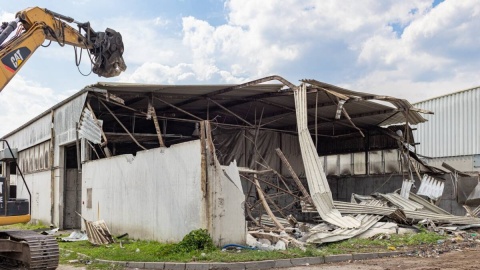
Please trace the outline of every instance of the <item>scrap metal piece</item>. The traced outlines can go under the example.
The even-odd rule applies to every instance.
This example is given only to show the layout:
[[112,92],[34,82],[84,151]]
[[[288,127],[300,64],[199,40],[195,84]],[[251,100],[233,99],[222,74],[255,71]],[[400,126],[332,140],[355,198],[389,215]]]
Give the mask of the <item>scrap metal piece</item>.
[[475,205],[479,205],[480,203],[480,181],[475,187],[475,189],[470,193],[465,202],[466,204]]
[[417,190],[417,195],[422,195],[428,197],[433,200],[437,200],[442,196],[444,188],[444,182],[436,179],[426,174],[424,174],[418,191]]
[[408,200],[409,198],[410,191],[414,183],[414,181],[410,179],[404,179],[402,183],[401,191],[400,192],[400,196]]
[[[377,223],[383,216],[375,214],[371,215],[367,214],[361,214],[354,216],[355,220],[359,221],[361,225],[359,227],[350,229],[351,228],[339,228],[332,231],[327,231],[323,230],[319,231],[315,231],[313,228],[303,239],[305,239],[307,243],[314,243],[319,244],[324,243],[335,242],[343,240],[352,238],[358,235],[363,233]],[[375,200],[367,203],[364,205],[373,206],[377,206],[381,204],[381,201]]]
[[361,225],[361,221],[352,217],[344,216],[336,209],[334,209],[332,194],[325,174],[310,133],[308,128],[307,111],[306,84],[302,84],[299,88],[294,91],[295,104],[300,148],[306,173],[306,176],[310,192],[313,202],[321,218],[325,221],[343,228],[356,228]]
[[423,209],[423,205],[414,202],[403,197],[396,193],[391,193],[387,194],[378,194],[393,204],[404,210],[409,210],[413,211]]
[[445,215],[452,215],[452,214],[441,208],[433,204],[421,197],[416,194],[412,193],[410,193],[409,199],[412,201],[422,205],[424,208],[424,210],[427,210],[433,213]]

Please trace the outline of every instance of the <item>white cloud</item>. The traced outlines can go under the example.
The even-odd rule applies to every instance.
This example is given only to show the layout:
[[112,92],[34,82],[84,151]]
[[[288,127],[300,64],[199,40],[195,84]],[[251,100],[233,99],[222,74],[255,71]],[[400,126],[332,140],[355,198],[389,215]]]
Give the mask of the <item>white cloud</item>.
[[160,64],[159,63],[147,62],[142,65],[133,72],[133,74],[121,77],[121,80],[127,82],[136,82],[158,84],[168,84],[181,83],[186,80],[187,80],[196,76],[192,70],[192,65],[186,64],[179,64],[172,67]]
[[65,98],[72,94],[72,92],[66,92],[60,95],[54,93],[52,89],[40,85],[34,82],[28,81],[18,74],[10,82],[0,93],[0,115],[0,137],[11,131],[35,117]]

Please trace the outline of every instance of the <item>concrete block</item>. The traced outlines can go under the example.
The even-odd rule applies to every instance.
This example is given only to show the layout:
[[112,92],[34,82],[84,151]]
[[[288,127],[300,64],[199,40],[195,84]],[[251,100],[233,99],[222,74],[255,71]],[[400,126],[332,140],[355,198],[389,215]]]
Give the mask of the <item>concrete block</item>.
[[115,261],[107,260],[100,259],[96,259],[96,262],[103,264],[110,264],[115,263]]
[[245,263],[241,262],[237,263],[210,263],[210,269],[213,270],[245,270]]
[[304,257],[302,258],[293,258],[291,259],[291,263],[295,266],[305,266],[310,264],[308,258]]
[[164,264],[166,263],[162,262],[145,262],[144,265],[145,265],[144,268],[147,269],[164,269]]
[[186,268],[186,263],[177,263],[165,262],[164,264],[164,268],[162,269],[169,270],[185,270]]
[[278,259],[280,260],[275,260],[275,268],[280,268],[293,267],[294,265],[291,261],[290,259]]
[[121,261],[114,261],[112,262],[116,265],[125,267],[127,264],[127,262]]
[[353,260],[365,260],[379,258],[378,253],[354,253],[353,255],[352,253]]
[[275,267],[275,261],[273,260],[266,260],[264,261],[259,261],[249,262],[245,262],[245,265],[246,269],[253,269],[257,270],[264,269],[270,269]]
[[325,258],[323,256],[320,256],[316,257],[308,257],[307,260],[308,258],[308,263],[311,265],[316,265],[325,263]]
[[126,262],[126,265],[124,266],[131,268],[145,268],[145,263],[143,262]]
[[325,263],[339,262],[343,262],[348,261],[353,259],[352,254],[341,254],[337,255],[328,255],[324,257],[325,259]]
[[186,263],[186,270],[209,270],[211,266],[211,263]]

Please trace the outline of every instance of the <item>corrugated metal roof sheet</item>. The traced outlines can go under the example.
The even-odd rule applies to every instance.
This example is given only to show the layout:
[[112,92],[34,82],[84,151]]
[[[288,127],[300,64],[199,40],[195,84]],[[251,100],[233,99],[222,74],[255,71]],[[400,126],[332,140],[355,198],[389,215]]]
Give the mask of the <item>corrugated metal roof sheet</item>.
[[442,196],[444,188],[444,181],[438,180],[432,177],[425,174],[422,179],[421,182],[420,186],[417,192],[418,195],[421,195],[426,196],[434,200],[436,200]]
[[[316,86],[327,91],[336,93],[341,94],[350,99],[368,101],[366,104],[372,104],[371,106],[375,106],[374,104],[379,104],[367,100],[372,100],[383,101],[391,103],[397,110],[391,112],[393,118],[387,118],[379,124],[383,125],[390,125],[399,123],[398,120],[401,119],[405,120],[405,117],[401,114],[397,114],[397,112],[408,112],[408,122],[412,124],[417,124],[422,123],[427,120],[416,111],[420,111],[415,108],[406,100],[383,95],[378,95],[372,94],[353,91],[342,88],[325,83],[309,79],[311,80],[302,80],[302,81]],[[428,111],[423,111],[426,113]]]
[[357,228],[361,225],[361,221],[355,219],[347,216],[342,216],[338,210],[334,209],[332,195],[328,182],[314,144],[313,145],[312,137],[308,129],[307,118],[307,108],[306,85],[302,85],[299,89],[295,91],[295,98],[297,117],[298,133],[300,148],[305,169],[308,186],[314,204],[321,218],[325,221],[340,227],[341,228]]

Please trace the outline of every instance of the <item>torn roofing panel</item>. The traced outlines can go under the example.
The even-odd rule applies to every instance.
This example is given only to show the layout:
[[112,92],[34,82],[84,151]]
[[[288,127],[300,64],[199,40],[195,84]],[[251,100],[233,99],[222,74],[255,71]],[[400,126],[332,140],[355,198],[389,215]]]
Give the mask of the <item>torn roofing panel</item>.
[[[91,97],[95,96],[112,101],[105,94],[114,95],[124,101],[124,106],[112,104],[112,110],[119,115],[131,115],[133,110],[141,119],[147,110],[150,96],[157,115],[160,119],[179,119],[187,121],[210,120],[215,119],[215,124],[243,126],[247,126],[251,123],[261,123],[261,129],[268,129],[281,131],[296,132],[295,106],[292,89],[298,88],[279,76],[270,76],[242,84],[220,85],[167,85],[112,83],[100,83],[86,87],[91,92]],[[360,136],[359,129],[369,129],[374,126],[403,123],[406,119],[403,113],[408,104],[392,106],[369,101],[373,94],[359,93],[315,81],[309,80],[312,85],[307,86],[307,99],[308,127],[311,131],[316,127],[319,136],[332,136],[332,127],[336,136],[344,134],[356,134]],[[410,110],[408,114],[408,121],[413,124],[425,121],[417,112]],[[343,107],[345,111],[337,120],[336,115],[338,101],[348,96],[348,100]],[[96,99],[92,97],[92,107],[96,109],[95,114],[100,115],[105,114],[96,104]],[[151,125],[137,119],[136,123],[136,130],[141,130],[143,125]],[[314,84],[329,87],[327,92],[320,90]],[[105,132],[109,132],[107,124]]]
[[[378,214],[359,214],[353,218],[361,224],[356,228],[338,228],[332,231],[324,231],[326,230],[315,231],[313,228],[310,233],[303,238],[309,243],[315,243],[319,244],[322,243],[335,242],[351,238],[356,236],[364,232],[377,223],[384,215]],[[383,203],[377,200],[373,200],[366,203],[365,206],[378,206]]]
[[372,100],[385,101],[390,103],[397,108],[397,112],[392,112],[391,118],[387,119],[380,124],[383,125],[389,125],[397,123],[401,119],[405,119],[403,113],[397,113],[400,112],[408,112],[408,122],[412,124],[416,124],[421,123],[427,120],[419,114],[419,112],[424,113],[432,113],[432,112],[425,110],[414,108],[413,105],[406,100],[382,95],[377,95],[368,93],[356,92],[332,85],[314,80],[310,79],[302,80],[302,82],[308,83],[333,95],[339,97],[348,97],[349,100],[361,100],[365,101]]
[[307,126],[307,116],[306,105],[307,101],[306,96],[306,85],[303,84],[299,89],[295,91],[295,99],[297,115],[298,129],[300,148],[306,173],[307,182],[313,202],[321,218],[325,221],[340,227],[341,228],[356,228],[360,226],[361,222],[351,217],[342,216],[338,210],[334,209],[332,195],[322,166],[310,133]]

